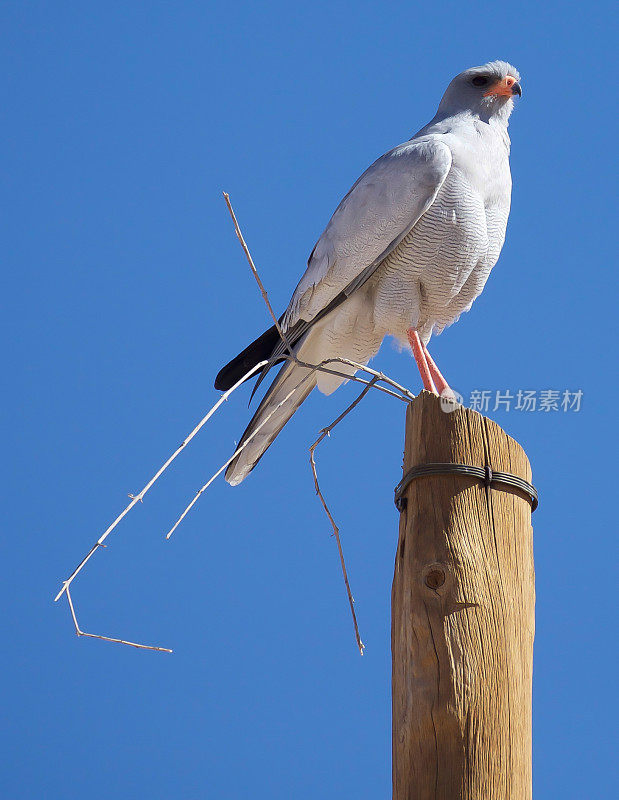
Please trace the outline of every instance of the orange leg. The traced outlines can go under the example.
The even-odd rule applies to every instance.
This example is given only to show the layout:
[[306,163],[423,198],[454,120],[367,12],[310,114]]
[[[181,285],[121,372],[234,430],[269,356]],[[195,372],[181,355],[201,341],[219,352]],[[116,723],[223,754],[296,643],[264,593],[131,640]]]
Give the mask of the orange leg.
[[413,353],[417,365],[421,376],[424,388],[437,395],[437,391],[433,382],[429,364],[426,359],[423,346],[418,333],[415,329],[411,328],[407,332],[408,337]]
[[426,346],[422,344],[422,346],[424,353],[430,372],[440,395],[446,389],[450,388],[447,383],[430,354]]
[[429,352],[426,346],[422,344],[423,351],[432,377],[437,387],[440,396],[449,396],[455,398],[455,394],[441,373]]

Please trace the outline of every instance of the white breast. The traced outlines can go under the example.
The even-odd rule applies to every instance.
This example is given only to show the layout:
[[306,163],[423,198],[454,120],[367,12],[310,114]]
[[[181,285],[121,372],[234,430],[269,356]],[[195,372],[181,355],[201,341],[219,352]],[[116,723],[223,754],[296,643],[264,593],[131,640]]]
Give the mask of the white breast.
[[482,289],[502,247],[509,210],[509,199],[493,197],[491,185],[486,198],[471,184],[463,170],[456,166],[451,170],[434,203],[410,233],[380,267],[374,280],[375,320],[377,325],[406,343],[408,327],[416,327],[426,342],[434,331],[439,332],[469,308]]

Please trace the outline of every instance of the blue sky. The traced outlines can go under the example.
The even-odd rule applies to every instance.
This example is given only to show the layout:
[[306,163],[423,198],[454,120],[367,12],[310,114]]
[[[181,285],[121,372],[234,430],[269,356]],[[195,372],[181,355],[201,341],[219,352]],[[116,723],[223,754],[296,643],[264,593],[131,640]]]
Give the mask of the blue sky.
[[[309,400],[247,482],[235,490],[217,481],[169,543],[163,535],[197,487],[226,459],[248,418],[248,390],[232,399],[111,538],[73,587],[84,629],[173,647],[171,657],[74,637],[66,605],[51,602],[61,580],[218,396],[211,385],[218,368],[270,323],[230,224],[220,192],[228,190],[276,309],[283,309],[317,238],[339,200],[367,165],[429,120],[452,75],[488,59],[505,58],[521,69],[525,94],[511,120],[513,201],[506,246],[482,297],[462,320],[433,343],[433,353],[453,385],[467,397],[475,390],[583,390],[580,412],[488,411],[527,450],[541,499],[534,521],[537,586],[537,629],[534,682],[534,777],[536,798],[609,797],[615,720],[610,632],[615,628],[616,576],[611,566],[616,537],[612,434],[616,429],[614,184],[609,166],[616,148],[615,81],[610,4],[520,3],[270,3],[5,2],[0,9],[2,37],[2,229],[5,312],[3,607],[3,796],[10,798],[303,798],[387,797],[390,790],[390,689],[389,600],[398,524],[391,493],[400,476],[405,407],[374,392],[317,452],[321,481],[339,522],[367,655],[355,648],[336,547],[312,487],[306,448],[352,397],[353,387]],[[420,382],[412,359],[387,342],[374,363],[416,392]]]

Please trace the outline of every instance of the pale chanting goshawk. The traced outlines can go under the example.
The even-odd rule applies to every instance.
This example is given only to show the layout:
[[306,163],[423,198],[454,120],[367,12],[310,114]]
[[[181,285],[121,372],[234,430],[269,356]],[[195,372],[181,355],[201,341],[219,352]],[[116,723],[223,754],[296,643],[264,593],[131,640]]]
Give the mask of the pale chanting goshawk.
[[[336,356],[366,364],[377,352],[385,335],[390,335],[412,349],[425,388],[442,394],[451,391],[426,348],[430,339],[468,310],[481,292],[503,246],[510,206],[511,188],[508,125],[515,95],[521,96],[519,71],[505,61],[495,61],[461,72],[447,87],[434,118],[408,141],[385,153],[364,172],[337,208],[309,257],[307,268],[279,322],[299,361],[314,365]],[[227,468],[226,481],[235,486],[246,477],[315,385],[328,395],[345,381],[345,377],[315,371],[285,403],[281,403],[310,370],[288,359],[280,369],[239,442],[248,443]],[[220,371],[215,382],[216,389],[227,390],[260,361],[269,359],[272,366],[287,351],[274,325]],[[353,375],[356,369],[338,364],[332,366],[342,373]]]

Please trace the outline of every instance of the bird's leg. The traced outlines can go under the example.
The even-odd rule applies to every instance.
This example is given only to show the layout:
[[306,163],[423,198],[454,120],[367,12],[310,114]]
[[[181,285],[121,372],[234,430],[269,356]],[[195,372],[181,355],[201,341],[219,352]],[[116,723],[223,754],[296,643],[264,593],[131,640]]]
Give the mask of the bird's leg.
[[437,387],[440,396],[446,396],[455,398],[455,394],[443,376],[429,352],[425,344],[421,344],[429,370],[433,380]]
[[421,376],[424,388],[437,395],[437,391],[433,382],[429,365],[426,359],[426,355],[418,333],[414,328],[409,328],[407,332],[408,339],[412,349],[415,360]]

